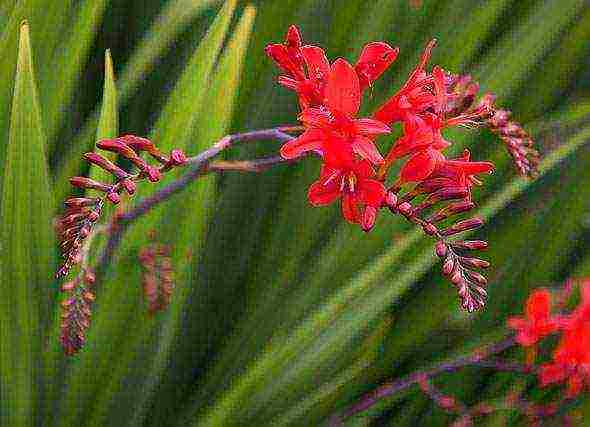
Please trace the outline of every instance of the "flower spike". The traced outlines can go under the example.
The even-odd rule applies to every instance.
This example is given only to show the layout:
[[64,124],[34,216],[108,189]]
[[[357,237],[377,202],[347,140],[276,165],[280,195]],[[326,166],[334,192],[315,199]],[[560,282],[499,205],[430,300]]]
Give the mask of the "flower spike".
[[[57,222],[57,231],[64,260],[56,273],[56,277],[66,277],[73,265],[80,262],[80,255],[84,242],[92,231],[101,214],[105,201],[116,205],[120,203],[122,191],[132,196],[136,191],[136,182],[146,178],[152,182],[159,181],[162,174],[175,167],[186,165],[186,157],[181,150],[173,150],[168,158],[160,152],[150,140],[131,135],[126,135],[119,138],[102,140],[97,143],[97,148],[116,153],[129,160],[140,169],[139,173],[133,174],[124,170],[111,161],[99,154],[94,152],[84,154],[83,158],[89,163],[99,167],[112,175],[116,181],[114,184],[108,184],[85,177],[73,177],[69,180],[74,187],[96,191],[103,193],[102,197],[83,198],[70,198],[65,201],[66,210]],[[147,152],[160,163],[159,167],[151,166],[138,155],[143,151]]]

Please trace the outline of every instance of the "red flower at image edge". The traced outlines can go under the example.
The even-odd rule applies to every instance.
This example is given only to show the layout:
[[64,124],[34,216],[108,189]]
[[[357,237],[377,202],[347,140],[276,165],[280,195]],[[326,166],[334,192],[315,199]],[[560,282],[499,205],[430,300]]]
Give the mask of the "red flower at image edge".
[[567,397],[572,398],[579,394],[585,387],[590,391],[590,280],[584,280],[581,285],[582,302],[570,315],[564,316],[560,319],[560,326],[563,330],[563,335],[553,355],[553,362],[542,366],[539,376],[542,386],[567,380]]
[[557,319],[551,315],[551,293],[546,289],[540,289],[534,291],[527,300],[525,310],[525,316],[511,317],[508,321],[508,326],[517,331],[516,341],[523,346],[530,346],[535,344],[543,337],[557,331],[559,325]]

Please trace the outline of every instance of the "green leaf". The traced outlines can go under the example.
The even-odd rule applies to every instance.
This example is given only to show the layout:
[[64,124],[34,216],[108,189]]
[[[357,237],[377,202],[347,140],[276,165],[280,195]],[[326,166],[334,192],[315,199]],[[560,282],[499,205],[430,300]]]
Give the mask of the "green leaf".
[[66,30],[67,40],[62,41],[64,48],[58,55],[54,55],[51,71],[46,73],[41,93],[43,104],[46,108],[45,113],[45,121],[50,142],[61,125],[63,114],[70,102],[76,82],[87,57],[89,50],[92,45],[98,27],[108,4],[110,0],[87,0],[77,7],[78,13],[74,20]]
[[[118,126],[118,114],[117,91],[110,49],[105,52],[105,71],[102,106],[96,134],[96,141],[103,139],[114,138],[119,135]],[[110,182],[112,179],[112,175],[97,166],[91,165],[89,177],[101,182]],[[117,158],[114,153],[106,153],[101,150],[101,155],[108,158],[113,161]]]
[[34,75],[28,24],[22,23],[20,32],[19,50],[14,89],[6,163],[3,168],[4,178],[0,211],[0,233],[2,244],[0,268],[2,278],[0,289],[2,331],[0,345],[2,351],[0,370],[2,381],[2,396],[0,409],[4,420],[9,426],[34,425],[39,392],[37,363],[48,323],[49,290],[55,260],[52,222],[54,209],[45,154],[46,144]]
[[148,31],[146,31],[144,37],[138,45],[121,75],[120,90],[122,100],[127,100],[130,95],[136,91],[144,76],[149,73],[157,61],[173,44],[179,33],[184,30],[191,21],[208,7],[221,1],[219,0],[174,0],[167,3]]
[[[129,60],[123,68],[119,82],[119,107],[125,105],[138,89],[139,85],[164,53],[174,44],[175,40],[188,24],[198,16],[211,1],[207,0],[196,1],[192,0],[177,0],[169,3],[145,34]],[[69,191],[68,178],[78,173],[81,165],[80,154],[92,148],[95,133],[99,117],[99,112],[95,111],[77,134],[64,157],[59,163],[56,185],[56,198],[61,201]]]

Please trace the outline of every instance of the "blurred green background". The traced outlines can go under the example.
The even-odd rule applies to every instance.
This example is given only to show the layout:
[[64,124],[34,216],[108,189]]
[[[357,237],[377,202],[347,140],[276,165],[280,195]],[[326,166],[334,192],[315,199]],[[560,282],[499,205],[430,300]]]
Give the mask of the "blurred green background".
[[[506,317],[519,312],[530,288],[557,285],[569,276],[590,275],[590,18],[585,0],[426,0],[418,7],[408,0],[269,0],[263,1],[139,0],[0,0],[0,351],[0,425],[9,426],[323,425],[331,414],[353,403],[361,394],[386,381],[503,336]],[[455,290],[443,279],[429,240],[399,219],[383,214],[371,234],[344,223],[336,206],[314,209],[306,203],[307,186],[317,177],[319,163],[313,159],[257,175],[231,174],[198,180],[180,195],[134,224],[100,285],[87,343],[81,354],[66,360],[59,345],[59,283],[51,278],[59,260],[52,224],[70,190],[69,176],[89,173],[80,156],[100,138],[128,132],[152,137],[161,149],[181,148],[193,156],[226,133],[296,123],[296,97],[275,83],[276,69],[263,53],[267,42],[281,42],[289,24],[299,24],[306,42],[325,46],[331,59],[341,55],[354,62],[364,43],[380,39],[402,48],[398,60],[377,84],[363,112],[368,113],[403,82],[429,38],[439,38],[432,62],[454,72],[470,73],[534,135],[544,155],[540,178],[532,182],[518,178],[503,147],[489,132],[472,130],[447,132],[456,154],[468,145],[475,159],[492,159],[498,170],[475,195],[487,225],[476,236],[490,240],[489,306],[482,312],[469,316],[459,310]],[[149,242],[148,231],[155,230],[156,240],[172,245],[178,286],[168,311],[150,318],[141,291],[138,251]],[[499,396],[517,387],[533,399],[549,399],[554,390],[535,391],[535,379],[523,382],[511,375],[468,369],[436,383],[471,404]],[[447,425],[454,420],[415,390],[384,402],[346,425]],[[250,158],[277,153],[276,142],[245,144],[227,154],[226,158]],[[480,425],[517,425],[523,420],[510,411],[479,420]],[[30,43],[18,33],[25,18],[30,24]],[[135,202],[159,186],[143,185]],[[577,407],[590,419],[590,405],[583,399]]]

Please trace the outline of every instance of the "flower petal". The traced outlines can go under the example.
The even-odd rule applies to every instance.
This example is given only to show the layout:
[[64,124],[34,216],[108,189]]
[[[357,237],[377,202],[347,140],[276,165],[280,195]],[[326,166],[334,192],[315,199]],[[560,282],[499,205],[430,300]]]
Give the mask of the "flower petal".
[[366,135],[374,135],[387,134],[391,132],[391,128],[385,124],[377,120],[365,118],[360,119],[356,119],[354,122],[355,126],[359,133]]
[[325,91],[326,103],[330,108],[340,111],[353,117],[359,110],[361,98],[360,87],[358,76],[355,70],[348,62],[340,58],[333,63]]
[[292,48],[300,48],[302,44],[302,39],[299,28],[295,25],[291,25],[288,30],[286,38],[286,41],[287,47]]
[[303,46],[301,50],[308,70],[308,78],[320,81],[324,81],[327,79],[330,72],[330,65],[325,53],[324,50],[316,46],[309,46]]
[[315,129],[308,130],[297,138],[286,143],[281,147],[280,152],[281,156],[285,159],[293,159],[299,157],[309,151],[317,150],[321,149],[324,136],[323,130]]
[[399,48],[393,48],[385,42],[373,42],[366,45],[365,46],[357,62],[354,67],[359,77],[361,90],[372,84],[395,60],[399,52]]
[[293,59],[289,53],[286,46],[279,44],[268,44],[265,50],[266,54],[275,62],[280,69],[287,73],[289,77],[292,77],[298,80],[302,80],[305,77],[301,68]]
[[359,189],[360,193],[359,197],[362,203],[375,208],[379,208],[382,204],[384,200],[386,193],[385,187],[382,182],[372,179],[366,179],[359,182]]
[[361,157],[367,160],[376,165],[381,165],[384,161],[382,156],[371,139],[361,136],[357,136],[352,143],[353,150]]
[[438,161],[440,161],[442,156],[437,150],[423,150],[411,157],[405,164],[400,172],[400,177],[403,182],[420,182],[427,178],[435,169]]
[[308,199],[310,203],[314,206],[324,206],[329,204],[333,202],[339,198],[341,194],[339,190],[339,186],[337,181],[328,183],[327,185],[318,180],[312,184],[309,188],[308,193]]
[[355,224],[360,222],[360,215],[357,201],[354,195],[348,193],[344,193],[341,202],[341,210],[344,217],[349,223]]
[[311,107],[307,108],[300,113],[298,120],[302,122],[307,126],[319,128],[320,127],[329,127],[334,119],[334,118],[330,111],[322,107]]
[[551,306],[551,296],[550,292],[546,289],[535,289],[530,295],[527,300],[525,310],[527,317],[533,320],[538,320],[545,319],[549,318],[550,314]]

